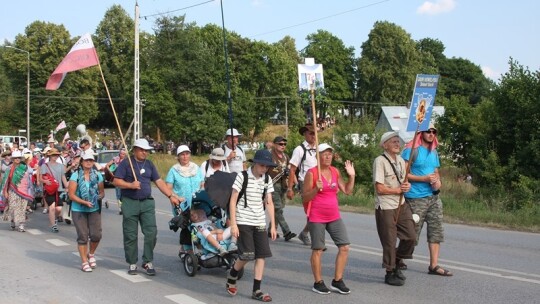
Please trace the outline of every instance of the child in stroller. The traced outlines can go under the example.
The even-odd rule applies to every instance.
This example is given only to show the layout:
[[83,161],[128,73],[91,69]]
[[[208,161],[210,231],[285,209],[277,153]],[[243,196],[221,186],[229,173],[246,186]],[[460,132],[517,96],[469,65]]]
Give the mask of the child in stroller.
[[[224,228],[225,229],[218,228],[216,224],[209,220],[204,210],[202,209],[190,209],[190,216],[191,226],[200,244],[209,252],[214,252],[217,248],[219,256],[225,256],[229,251],[233,251],[237,249],[236,240],[231,236],[230,227]],[[218,219],[217,223],[222,223],[222,221]]]

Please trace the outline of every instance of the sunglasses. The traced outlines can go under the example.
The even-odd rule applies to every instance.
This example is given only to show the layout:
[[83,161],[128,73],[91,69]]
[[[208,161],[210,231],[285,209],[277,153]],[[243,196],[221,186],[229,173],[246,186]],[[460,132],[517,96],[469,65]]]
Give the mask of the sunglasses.
[[435,130],[427,130],[429,131],[424,131],[424,133],[431,134],[432,134],[436,135],[437,133],[437,131]]
[[285,146],[288,144],[286,143],[277,143],[277,145],[281,146]]

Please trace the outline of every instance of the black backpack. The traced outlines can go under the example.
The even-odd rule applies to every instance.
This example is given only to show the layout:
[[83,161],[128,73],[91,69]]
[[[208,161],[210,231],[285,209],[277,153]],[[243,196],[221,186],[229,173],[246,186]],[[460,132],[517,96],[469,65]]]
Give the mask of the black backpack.
[[[216,171],[212,176],[208,177],[205,183],[205,189],[209,197],[213,202],[216,205],[227,211],[232,191],[232,187],[238,173],[229,173],[221,171]],[[244,207],[247,207],[247,199],[245,194],[248,182],[248,176],[247,171],[243,170],[242,173],[244,178],[241,190],[238,197],[237,204],[243,196],[244,198]],[[267,187],[265,187],[263,193],[262,198],[264,201],[267,191]],[[265,174],[265,184],[268,184],[269,180],[268,174]]]

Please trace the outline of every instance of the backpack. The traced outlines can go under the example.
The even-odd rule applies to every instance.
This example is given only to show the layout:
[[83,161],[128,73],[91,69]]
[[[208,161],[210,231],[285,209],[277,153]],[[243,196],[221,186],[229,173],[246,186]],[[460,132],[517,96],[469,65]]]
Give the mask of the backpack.
[[50,168],[48,164],[46,164],[47,168],[49,169],[49,173],[46,173],[42,175],[42,179],[50,182],[49,184],[45,183],[43,183],[43,188],[45,193],[49,195],[55,195],[58,191],[59,187],[59,183],[54,177]]
[[[205,189],[209,197],[212,202],[223,209],[227,210],[232,192],[232,187],[238,173],[229,173],[221,171],[216,171],[212,176],[208,177],[205,183]],[[245,194],[248,182],[248,176],[247,171],[243,170],[242,173],[244,178],[242,186],[238,197],[237,204],[243,196],[244,198],[244,207],[247,207],[247,199]],[[267,187],[265,187],[263,193],[262,198],[264,201],[267,191]],[[269,178],[268,174],[265,174],[265,184],[269,183]]]
[[303,150],[303,155],[300,162],[299,163],[295,172],[296,180],[299,181],[299,177],[300,171],[301,166],[303,166],[303,162],[304,162],[306,158],[307,148],[301,142],[300,146]]

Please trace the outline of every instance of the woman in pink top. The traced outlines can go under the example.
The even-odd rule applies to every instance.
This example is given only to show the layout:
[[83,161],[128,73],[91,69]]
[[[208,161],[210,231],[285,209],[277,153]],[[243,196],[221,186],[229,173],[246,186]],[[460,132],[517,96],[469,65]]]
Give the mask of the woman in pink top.
[[322,278],[322,271],[321,260],[323,252],[325,248],[325,231],[327,231],[339,250],[336,260],[334,277],[330,288],[335,291],[344,294],[350,293],[350,290],[343,281],[343,273],[347,262],[350,242],[349,241],[346,229],[340,215],[337,194],[339,190],[348,195],[352,193],[354,185],[355,171],[352,163],[348,159],[345,163],[345,169],[349,177],[347,183],[342,179],[337,169],[331,165],[333,157],[333,148],[327,144],[320,144],[318,148],[320,155],[320,180],[317,166],[311,169],[307,172],[304,180],[303,197],[303,201],[308,219],[308,226],[312,242],[311,266],[315,281],[312,290],[317,293],[322,294],[329,294],[330,290],[326,286]]

